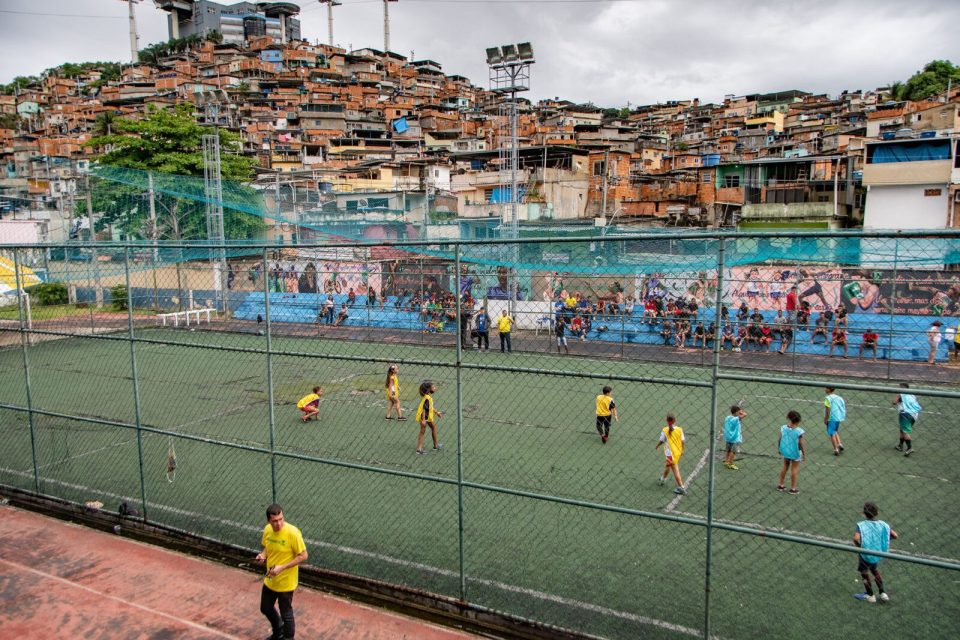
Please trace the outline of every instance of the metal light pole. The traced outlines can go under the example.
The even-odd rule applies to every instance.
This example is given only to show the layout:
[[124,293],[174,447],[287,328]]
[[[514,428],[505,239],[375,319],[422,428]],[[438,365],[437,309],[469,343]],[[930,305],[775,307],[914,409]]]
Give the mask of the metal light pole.
[[333,24],[333,7],[343,5],[339,0],[317,0],[322,4],[327,4],[328,36],[328,43],[330,46],[334,46]]
[[396,2],[399,0],[383,0],[384,10],[384,53],[389,52],[390,48],[390,39],[389,16],[389,2]]
[[[508,111],[509,123],[510,224],[504,225],[507,239],[515,241],[519,238],[518,189],[519,154],[517,93],[530,89],[530,67],[535,61],[532,46],[528,42],[487,48],[486,52],[489,71],[490,90],[502,98],[509,95]],[[515,275],[511,275],[510,292],[511,303],[518,299],[518,283]],[[512,246],[514,273],[519,261],[519,245],[513,241]],[[501,158],[504,158],[502,140],[501,142]]]

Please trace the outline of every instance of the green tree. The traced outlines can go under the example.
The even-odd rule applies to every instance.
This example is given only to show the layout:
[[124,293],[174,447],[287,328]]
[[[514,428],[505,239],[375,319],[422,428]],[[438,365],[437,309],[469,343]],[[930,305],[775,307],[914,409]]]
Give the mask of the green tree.
[[[151,106],[141,120],[115,119],[112,124],[113,134],[95,137],[86,143],[89,147],[110,149],[99,157],[100,164],[152,173],[154,178],[157,230],[149,228],[149,201],[146,195],[145,174],[134,172],[138,179],[121,182],[99,180],[92,195],[95,209],[105,213],[98,221],[98,229],[117,224],[126,234],[135,237],[159,238],[178,239],[201,239],[206,237],[205,209],[202,192],[196,189],[204,174],[202,136],[212,133],[212,128],[202,126],[195,121],[193,104],[182,104],[168,110]],[[242,197],[252,201],[251,188],[241,185],[250,180],[255,160],[241,155],[241,140],[235,133],[220,129],[218,133],[221,146],[221,174],[231,201]],[[225,236],[229,239],[251,238],[264,227],[261,218],[239,211],[230,211],[225,217]],[[195,197],[186,198],[179,195],[191,187],[198,193]]]
[[924,67],[905,82],[900,99],[913,100],[921,100],[944,92],[951,81],[955,85],[960,84],[960,67],[953,64],[948,60],[935,60],[927,63]]

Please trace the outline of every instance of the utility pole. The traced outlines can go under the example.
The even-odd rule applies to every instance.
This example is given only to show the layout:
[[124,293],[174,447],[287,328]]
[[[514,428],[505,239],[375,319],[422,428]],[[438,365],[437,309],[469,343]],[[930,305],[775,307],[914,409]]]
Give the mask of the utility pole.
[[96,289],[94,295],[95,304],[97,308],[102,307],[103,300],[101,279],[99,265],[99,260],[95,243],[95,223],[93,210],[89,176],[87,176],[85,180],[86,191],[85,196],[89,230],[89,240],[91,247],[91,262],[94,267],[94,273]]
[[134,64],[138,62],[138,45],[139,37],[137,33],[137,29],[135,11],[135,4],[139,3],[142,0],[120,0],[128,3],[129,25],[129,31],[131,54],[131,60]]
[[609,157],[609,148],[604,153],[603,179],[602,190],[602,196],[601,215],[606,221],[607,201],[608,181],[609,167],[608,169]]

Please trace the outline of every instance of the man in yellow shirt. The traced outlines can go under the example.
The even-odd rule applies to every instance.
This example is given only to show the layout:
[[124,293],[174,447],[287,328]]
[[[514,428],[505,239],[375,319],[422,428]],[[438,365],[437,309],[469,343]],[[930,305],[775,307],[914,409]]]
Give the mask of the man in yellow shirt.
[[513,320],[508,314],[506,309],[504,309],[501,316],[498,320],[498,328],[500,340],[501,352],[512,353],[511,335],[511,331]]
[[[271,640],[291,640],[295,638],[295,619],[292,605],[293,595],[298,583],[298,565],[307,559],[308,555],[300,530],[291,524],[285,522],[282,507],[277,504],[271,504],[266,511],[268,523],[263,530],[262,539],[263,550],[256,557],[257,563],[265,563],[267,569],[261,592],[260,610],[270,623],[272,628]],[[276,608],[279,604],[279,615]]]

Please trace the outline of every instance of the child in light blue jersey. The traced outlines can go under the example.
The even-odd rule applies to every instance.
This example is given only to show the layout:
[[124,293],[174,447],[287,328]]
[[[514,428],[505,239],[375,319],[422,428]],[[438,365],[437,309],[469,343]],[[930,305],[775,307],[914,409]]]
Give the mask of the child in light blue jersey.
[[[879,513],[879,509],[875,503],[869,501],[864,504],[863,513],[867,519],[859,522],[853,538],[853,544],[865,550],[888,552],[890,540],[898,539],[898,534],[886,522],[876,519]],[[854,595],[857,599],[871,603],[875,603],[877,599],[873,592],[870,577],[871,573],[876,584],[880,601],[889,602],[889,597],[885,591],[883,580],[878,570],[878,565],[881,559],[879,556],[860,553],[858,557],[858,571],[861,576],[865,591]]]
[[785,491],[784,481],[788,469],[790,470],[791,486],[789,493],[795,495],[799,493],[797,486],[798,479],[799,465],[805,458],[805,447],[803,439],[804,431],[800,426],[801,417],[798,411],[792,410],[786,415],[789,423],[781,426],[778,446],[780,454],[783,458],[783,465],[779,476],[778,491]]
[[[912,430],[921,410],[921,407],[915,395],[907,393],[901,393],[894,399],[893,403],[897,406],[898,410],[899,427],[900,433],[899,444],[894,448],[898,451],[903,451],[905,456],[910,456],[912,452]],[[908,383],[901,383],[900,388],[909,389]]]
[[834,455],[839,456],[844,450],[844,446],[840,438],[839,431],[841,423],[846,419],[846,411],[845,400],[840,396],[836,394],[833,387],[826,387],[827,396],[825,397],[824,404],[825,409],[824,418],[824,424],[826,427],[826,433],[830,438]]
[[736,453],[738,453],[742,442],[742,430],[741,419],[747,415],[739,405],[733,405],[730,409],[731,414],[725,418],[723,429],[724,438],[726,445],[726,454],[724,462],[725,467],[732,470],[738,470],[738,468],[734,463]]

